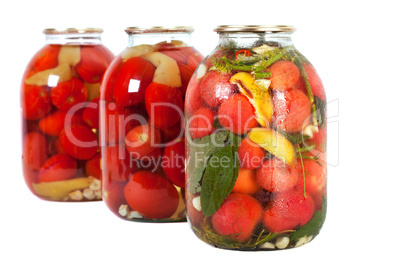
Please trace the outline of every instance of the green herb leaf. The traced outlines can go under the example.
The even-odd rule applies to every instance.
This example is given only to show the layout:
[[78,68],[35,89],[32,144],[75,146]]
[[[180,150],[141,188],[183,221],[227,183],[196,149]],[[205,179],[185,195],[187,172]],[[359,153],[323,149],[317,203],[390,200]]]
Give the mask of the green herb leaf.
[[220,207],[222,203],[232,189],[235,181],[232,181],[238,178],[234,176],[234,168],[233,147],[229,145],[223,148],[211,157],[208,162],[204,175],[202,182],[201,197],[201,205],[203,212],[206,217],[210,216],[216,212]]
[[325,220],[326,214],[326,200],[324,197],[322,201],[322,209],[318,211],[315,212],[313,218],[306,224],[298,229],[294,232],[290,234],[290,237],[292,241],[296,241],[301,238],[305,236],[314,236],[318,234]]
[[205,171],[206,165],[211,155],[215,153],[220,149],[226,145],[225,142],[228,139],[229,131],[225,130],[223,131],[218,131],[210,135],[206,136],[201,139],[197,138],[189,141],[191,147],[189,155],[190,159],[188,167],[188,172],[192,176],[190,187],[190,191],[193,195],[201,191],[201,187],[200,183]]
[[304,143],[304,140],[306,140],[310,137],[309,136],[298,133],[289,133],[282,131],[278,129],[276,129],[276,131],[285,136],[292,144],[297,145]]
[[316,113],[317,111],[317,122],[320,127],[324,125],[325,125],[326,121],[326,102],[318,97],[316,96],[314,96],[314,102],[317,108]]

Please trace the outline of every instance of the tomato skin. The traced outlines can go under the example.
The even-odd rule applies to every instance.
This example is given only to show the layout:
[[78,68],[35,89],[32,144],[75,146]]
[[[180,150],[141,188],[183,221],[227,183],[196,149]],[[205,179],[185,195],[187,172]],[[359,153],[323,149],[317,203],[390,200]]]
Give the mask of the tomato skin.
[[65,126],[66,120],[68,114],[71,120],[68,126],[75,124],[82,124],[83,122],[81,118],[78,114],[69,114],[68,112],[64,111],[56,110],[56,111],[43,118],[39,121],[39,127],[41,131],[42,132],[47,135],[52,136],[59,136],[59,134],[63,129]]
[[184,171],[185,165],[185,144],[183,138],[173,144],[168,146],[165,148],[162,162],[162,166],[165,174],[169,179],[173,183],[177,186],[184,188],[185,186],[185,175]]
[[182,126],[181,121],[180,121],[171,127],[164,129],[160,129],[162,137],[162,142],[165,143],[165,144],[175,140],[183,136],[184,134],[184,129]]
[[87,176],[91,176],[97,178],[97,179],[101,179],[102,175],[101,164],[101,154],[99,153],[97,153],[94,157],[90,159],[85,162],[85,172]]
[[39,175],[39,182],[50,182],[66,180],[74,178],[77,172],[77,162],[67,155],[63,154],[58,154],[60,155],[55,155],[49,158],[43,165],[40,170]]
[[187,66],[194,71],[202,61],[204,58],[204,56],[200,53],[197,51],[190,54],[187,60]]
[[51,98],[49,92],[45,88],[38,86],[28,85],[24,85],[21,93],[21,97],[22,113],[24,118],[28,120],[35,120],[40,119],[50,112],[52,107],[51,102]]
[[208,108],[202,107],[195,112],[189,120],[189,127],[188,129],[192,138],[203,138],[203,137],[211,134],[215,129],[215,127],[213,127],[214,117],[214,112]]
[[103,163],[102,165],[103,179],[109,183],[113,181],[124,182],[128,181],[130,177],[134,174],[137,169],[137,165],[133,162],[129,163],[131,159],[129,154],[123,145],[116,145],[114,146],[108,146],[103,149],[103,157],[102,159]]
[[81,60],[75,67],[76,71],[82,80],[89,83],[96,83],[101,82],[103,76],[109,64],[109,63],[103,52],[92,47],[81,47]]
[[255,169],[261,166],[262,163],[264,158],[265,154],[264,150],[259,146],[251,141],[250,139],[246,137],[241,141],[239,145],[238,150],[239,161],[240,167],[248,169]]
[[187,114],[192,114],[197,111],[201,106],[202,108],[202,101],[200,92],[199,87],[200,89],[198,80],[196,76],[193,76],[190,80],[187,89],[185,98],[191,99],[191,101],[185,101],[185,110]]
[[258,123],[255,118],[254,112],[254,108],[245,96],[240,94],[236,94],[231,96],[226,100],[222,103],[218,111],[218,116],[220,124],[225,128],[236,134],[243,134],[247,132],[252,128],[256,127]]
[[184,98],[185,97],[188,85],[194,70],[187,66],[183,64],[179,63],[178,66],[180,71],[181,81],[182,85],[180,89],[182,97]]
[[236,85],[230,83],[231,74],[222,74],[217,71],[210,71],[202,77],[199,85],[201,97],[204,102],[209,106],[213,108],[217,107],[225,100],[229,98],[234,93],[236,89]]
[[122,65],[122,58],[118,55],[112,62],[107,69],[104,75],[100,88],[100,96],[101,100],[112,101],[113,101],[114,87],[114,86],[116,82],[117,73],[118,73]]
[[298,190],[292,190],[283,193],[275,194],[272,200],[268,205],[263,215],[263,222],[265,226],[269,231],[274,232],[281,232],[287,230],[292,230],[298,226],[298,225],[302,226],[306,224],[313,216],[314,212],[314,203],[311,196],[307,194],[307,197],[305,198],[302,191]]
[[32,66],[35,71],[37,72],[42,71],[48,69],[55,68],[58,64],[58,55],[60,51],[61,47],[60,45],[47,45],[37,52],[31,61],[32,62],[33,62]]
[[[101,135],[105,135],[105,139],[109,145],[117,144],[125,142],[125,135],[132,129],[137,126],[142,122],[136,118],[137,109],[134,107],[125,107],[117,105],[113,102],[109,102],[111,103],[104,104],[105,111],[105,127],[104,131],[101,131]],[[145,117],[144,119],[145,123],[146,121]]]
[[272,121],[275,127],[283,131],[293,133],[302,131],[304,126],[306,126],[309,122],[311,114],[311,104],[307,96],[302,92],[298,90],[292,89],[282,91],[273,91],[273,98],[274,112]]
[[[122,63],[116,75],[116,78],[114,82],[113,93],[114,100],[116,101],[116,104],[123,106],[129,106],[137,104],[142,101],[143,101],[146,88],[152,81],[155,70],[155,67],[150,63],[144,59],[140,57],[133,57]],[[136,84],[134,81],[138,82],[140,84]]]
[[180,120],[182,116],[183,104],[183,100],[179,89],[161,84],[153,82],[147,87],[145,94],[145,101],[146,109],[150,117],[151,123],[157,127],[163,129],[169,128],[174,125]]
[[98,147],[98,139],[95,133],[93,133],[91,129],[86,126],[77,124],[62,130],[59,136],[60,143],[68,155],[76,159],[83,160],[87,160],[92,158],[97,153]]
[[[322,197],[326,195],[327,168],[325,160],[325,154],[321,153],[316,155],[308,153],[308,156],[317,157],[317,160],[307,159],[303,159],[303,166],[301,165],[301,161],[299,158],[297,167],[299,174],[300,178],[296,188],[303,192],[304,192],[304,188],[309,195],[313,198],[315,204],[316,210],[321,208]],[[303,177],[303,167],[304,169],[304,180]]]
[[125,142],[127,151],[129,152],[132,158],[137,159],[141,159],[149,154],[155,149],[157,145],[161,143],[161,134],[159,130],[148,123],[147,125],[140,125],[134,128],[127,133]]
[[255,194],[261,189],[260,186],[257,181],[255,175],[255,171],[252,169],[239,168],[238,176],[236,180],[235,184],[232,190],[233,193],[242,193],[251,195]]
[[167,180],[158,174],[147,171],[139,171],[131,177],[124,190],[124,195],[129,206],[135,211],[137,211],[146,217],[158,219],[168,218],[173,215],[177,208],[179,203],[179,195],[175,187]]
[[35,171],[39,170],[46,160],[48,155],[48,143],[45,137],[41,134],[37,132],[32,132],[25,135],[23,142],[23,153],[22,157],[23,161],[23,165],[30,169]]
[[88,102],[87,106],[84,109],[82,113],[82,119],[90,128],[95,129],[99,129],[99,98],[96,98],[89,102]]
[[275,158],[271,158],[264,161],[260,168],[256,170],[257,179],[259,183],[262,187],[268,191],[273,192],[284,192],[291,189],[296,186],[299,180],[299,174],[296,168],[288,166],[283,162]]
[[160,52],[170,57],[176,61],[178,63],[182,64],[186,64],[190,53],[192,53],[193,49],[192,47],[178,47],[172,46],[164,45],[159,47],[159,52]]
[[236,240],[238,242],[244,242],[250,238],[256,226],[260,220],[262,215],[262,208],[258,201],[249,195],[240,193],[231,193],[224,201],[219,209],[212,215],[211,220],[212,225],[217,234]]
[[284,90],[292,88],[298,81],[300,77],[300,72],[298,68],[293,62],[284,60],[283,61],[279,61],[274,63],[270,68],[271,72],[271,82],[270,87],[275,90]]
[[127,203],[124,196],[124,189],[127,183],[123,182],[116,182],[114,183],[104,183],[103,186],[103,194],[102,196],[103,200],[112,212],[113,212],[118,216],[120,216],[117,211],[118,211],[120,206],[123,205],[127,204]]
[[87,99],[87,91],[83,83],[80,79],[76,78],[72,78],[71,80],[59,83],[58,85],[52,88],[51,93],[51,97],[53,105],[60,109],[60,110],[67,111],[75,105],[79,103],[85,102]]

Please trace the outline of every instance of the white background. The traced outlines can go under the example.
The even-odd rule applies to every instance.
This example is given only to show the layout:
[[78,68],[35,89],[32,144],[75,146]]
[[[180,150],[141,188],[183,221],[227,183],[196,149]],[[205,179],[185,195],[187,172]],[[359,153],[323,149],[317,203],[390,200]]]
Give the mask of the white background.
[[[1,166],[0,189],[0,266],[238,266],[366,266],[401,266],[400,249],[402,245],[401,224],[401,141],[399,126],[401,120],[402,38],[402,23],[398,1],[259,1],[158,1],[85,1],[81,0],[57,1],[16,1],[2,1],[0,8],[0,90],[1,94],[0,113]],[[139,25],[192,25],[195,29],[193,40],[195,47],[206,56],[215,46],[219,37],[213,32],[214,26],[221,24],[293,24],[298,30],[294,35],[294,44],[316,67],[326,87],[329,104],[329,130],[328,211],[327,219],[321,233],[312,243],[297,249],[273,252],[241,252],[216,249],[197,239],[186,223],[166,224],[137,223],[120,220],[107,209],[103,202],[89,203],[61,203],[42,201],[32,195],[24,184],[20,164],[21,152],[20,141],[19,86],[24,69],[31,57],[44,44],[43,27],[104,27],[103,42],[116,54],[123,50],[127,41],[124,27]]]

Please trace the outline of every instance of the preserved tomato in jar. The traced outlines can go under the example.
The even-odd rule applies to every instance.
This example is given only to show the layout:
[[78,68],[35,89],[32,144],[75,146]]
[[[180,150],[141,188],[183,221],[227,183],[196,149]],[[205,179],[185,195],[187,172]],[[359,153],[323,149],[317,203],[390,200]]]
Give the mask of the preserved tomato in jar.
[[185,162],[183,117],[184,99],[188,83],[194,70],[204,57],[191,45],[191,27],[154,27],[148,28],[130,27],[126,29],[129,37],[128,47],[115,58],[106,72],[101,88],[101,100],[100,104],[103,186],[103,200],[112,212],[124,220],[162,222],[182,221],[186,220],[184,194],[185,181],[184,166]]
[[21,91],[22,133],[22,160],[23,174],[27,185],[34,195],[46,200],[59,201],[89,201],[102,199],[101,188],[100,153],[98,136],[99,130],[99,97],[100,83],[109,64],[115,56],[102,44],[100,36],[103,29],[95,28],[87,28],[83,29],[69,28],[64,30],[45,29],[46,45],[36,53],[27,66],[22,80]]
[[294,46],[291,38],[294,28],[290,26],[233,26],[218,26],[215,31],[219,33],[219,43],[215,50],[203,60],[190,80],[185,102],[186,152],[186,191],[187,219],[195,234],[203,241],[216,247],[237,250],[274,250],[298,247],[309,242],[318,235],[326,217],[326,98],[322,82],[313,66]]

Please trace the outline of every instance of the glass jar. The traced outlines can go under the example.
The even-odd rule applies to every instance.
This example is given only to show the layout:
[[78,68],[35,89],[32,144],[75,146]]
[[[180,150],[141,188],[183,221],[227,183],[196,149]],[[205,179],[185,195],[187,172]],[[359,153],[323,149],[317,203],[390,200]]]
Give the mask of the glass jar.
[[200,65],[190,81],[185,102],[186,151],[186,190],[187,218],[194,232],[201,240],[216,247],[239,250],[273,250],[297,247],[311,241],[319,232],[324,221],[326,212],[326,99],[322,83],[313,66],[294,46],[291,38],[294,28],[290,26],[219,26],[215,30],[219,35],[218,46]]
[[46,200],[61,201],[84,201],[101,200],[101,186],[100,153],[98,137],[99,122],[98,109],[100,83],[104,73],[114,56],[101,42],[102,29],[94,28],[77,29],[73,28],[63,30],[45,29],[46,45],[36,53],[27,66],[22,80],[21,91],[22,133],[22,164],[24,177],[27,185],[34,195]]
[[101,87],[101,104],[100,108],[102,153],[103,189],[104,201],[113,213],[123,219],[135,221],[169,222],[185,220],[184,188],[185,184],[184,165],[184,129],[182,125],[184,98],[191,75],[204,57],[191,45],[192,27],[154,27],[148,28],[130,27],[126,29],[129,38],[128,47],[117,56],[108,69]]

